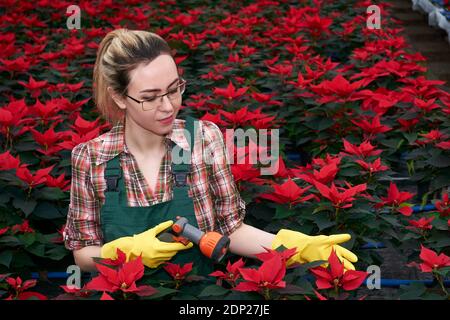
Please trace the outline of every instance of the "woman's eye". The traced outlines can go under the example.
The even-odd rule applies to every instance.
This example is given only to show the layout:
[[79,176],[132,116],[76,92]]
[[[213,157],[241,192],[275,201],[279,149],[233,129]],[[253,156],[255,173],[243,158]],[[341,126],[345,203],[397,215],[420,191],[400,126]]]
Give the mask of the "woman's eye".
[[146,101],[153,101],[157,98],[155,97],[143,97],[142,99]]

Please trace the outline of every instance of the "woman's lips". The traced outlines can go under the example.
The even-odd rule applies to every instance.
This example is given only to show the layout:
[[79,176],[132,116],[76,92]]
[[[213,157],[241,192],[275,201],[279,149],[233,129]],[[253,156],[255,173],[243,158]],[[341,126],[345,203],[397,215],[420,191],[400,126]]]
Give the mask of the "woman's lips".
[[161,120],[157,120],[163,124],[167,125],[168,124],[172,123],[173,119],[173,116],[171,116],[169,117]]

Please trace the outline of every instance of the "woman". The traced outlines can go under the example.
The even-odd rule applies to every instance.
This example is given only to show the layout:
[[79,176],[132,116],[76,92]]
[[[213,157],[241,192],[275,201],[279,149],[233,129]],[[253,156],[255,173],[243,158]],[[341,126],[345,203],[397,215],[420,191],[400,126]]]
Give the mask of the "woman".
[[[184,216],[193,225],[204,231],[217,231],[230,237],[230,252],[242,256],[251,257],[267,248],[275,248],[281,245],[287,248],[297,247],[297,253],[288,261],[302,263],[317,260],[326,260],[332,249],[336,250],[346,269],[354,269],[352,262],[357,262],[357,256],[337,244],[350,240],[350,235],[310,236],[291,230],[281,230],[275,235],[243,223],[245,212],[245,205],[239,194],[230,169],[223,137],[218,127],[213,122],[176,119],[181,105],[185,82],[179,75],[168,44],[159,36],[150,32],[119,29],[107,34],[100,44],[94,69],[94,95],[96,104],[101,113],[109,120],[116,123],[111,130],[94,139],[76,146],[72,152],[72,179],[70,204],[64,236],[66,247],[73,251],[75,261],[84,271],[92,271],[96,268],[92,257],[115,258],[117,247],[126,253],[128,260],[141,255],[145,265],[154,268],[170,260],[177,262],[192,261],[204,272],[211,271],[211,263],[191,244],[169,243],[158,240],[156,236],[172,225],[177,216]],[[171,150],[176,147],[188,151],[190,163],[175,164]],[[213,163],[204,161],[209,155],[213,156]]]

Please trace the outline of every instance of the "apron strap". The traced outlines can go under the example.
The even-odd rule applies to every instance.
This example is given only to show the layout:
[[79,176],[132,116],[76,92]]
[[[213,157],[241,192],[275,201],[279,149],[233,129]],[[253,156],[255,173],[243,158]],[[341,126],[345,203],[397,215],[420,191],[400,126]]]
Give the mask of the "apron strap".
[[190,148],[190,153],[188,159],[189,159],[188,163],[174,164],[172,161],[172,173],[175,183],[174,187],[183,187],[187,186],[187,178],[191,168],[191,163],[193,148],[194,150],[195,135],[198,128],[198,121],[190,116],[186,116],[185,126],[185,130],[187,130],[186,134],[186,138],[189,144]]
[[120,166],[119,157],[117,156],[107,161],[107,165],[105,169],[104,175],[106,182],[107,187],[106,191],[110,192],[108,191],[114,192],[118,191],[118,184],[119,180],[122,176],[122,170]]

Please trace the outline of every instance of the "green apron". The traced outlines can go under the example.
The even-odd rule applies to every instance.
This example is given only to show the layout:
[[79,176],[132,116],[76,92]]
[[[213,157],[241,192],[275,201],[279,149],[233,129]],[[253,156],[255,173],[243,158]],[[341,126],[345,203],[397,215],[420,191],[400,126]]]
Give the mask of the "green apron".
[[[127,201],[127,194],[118,155],[108,161],[104,174],[107,182],[107,189],[105,193],[105,202],[101,209],[101,225],[104,239],[104,243],[126,236],[131,236],[145,231],[165,221],[170,220],[176,221],[176,216],[186,217],[190,224],[198,228],[193,201],[188,194],[189,186],[186,181],[190,170],[190,161],[186,164],[176,164],[172,163],[171,167],[174,180],[173,187],[173,196],[172,200],[143,207],[129,207]],[[196,244],[193,248],[187,250],[179,251],[170,262],[181,265],[193,261],[194,274],[204,276],[207,280],[185,284],[179,289],[182,293],[195,291],[198,295],[201,286],[209,285],[214,283],[214,278],[208,276],[214,269],[213,261],[202,254]],[[187,137],[192,153],[194,141],[194,118],[186,117],[186,128],[191,135]],[[171,280],[167,273],[161,267],[151,274],[151,283],[155,280]]]

